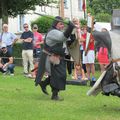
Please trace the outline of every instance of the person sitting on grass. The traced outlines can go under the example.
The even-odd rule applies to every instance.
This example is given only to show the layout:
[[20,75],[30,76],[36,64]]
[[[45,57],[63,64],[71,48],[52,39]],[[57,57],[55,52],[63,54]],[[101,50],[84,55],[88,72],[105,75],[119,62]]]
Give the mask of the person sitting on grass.
[[13,62],[13,58],[7,49],[7,48],[6,44],[2,43],[0,53],[0,71],[5,74],[8,73],[10,73],[10,75],[14,75],[14,68],[15,66]]
[[74,79],[77,80],[88,80],[85,75],[84,70],[82,69],[80,64],[75,64],[74,73]]

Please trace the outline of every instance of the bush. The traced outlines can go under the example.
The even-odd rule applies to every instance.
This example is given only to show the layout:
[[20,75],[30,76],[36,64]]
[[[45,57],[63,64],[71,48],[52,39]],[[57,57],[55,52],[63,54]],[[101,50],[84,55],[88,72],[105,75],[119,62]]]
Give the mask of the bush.
[[37,30],[41,33],[47,33],[48,29],[50,29],[52,23],[54,18],[53,16],[42,16],[36,19],[36,20],[31,22],[31,26],[32,28],[33,24],[37,24],[39,29]]
[[111,22],[111,15],[110,15],[107,13],[98,13],[95,18],[97,18],[95,19],[99,22]]
[[20,43],[16,43],[13,48],[13,54],[14,60],[16,65],[22,65],[22,58],[21,60],[22,56],[22,44]]
[[87,25],[87,20],[83,19],[81,19],[80,22],[81,27],[82,27]]

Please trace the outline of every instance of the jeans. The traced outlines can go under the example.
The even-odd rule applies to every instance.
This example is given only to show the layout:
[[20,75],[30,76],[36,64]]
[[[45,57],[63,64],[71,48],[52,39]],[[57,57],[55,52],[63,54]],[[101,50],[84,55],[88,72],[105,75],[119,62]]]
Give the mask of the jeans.
[[10,46],[7,46],[7,49],[12,56],[13,50],[12,45],[8,45]]
[[5,72],[10,72],[11,75],[12,73],[13,75],[14,71],[15,64],[9,64],[7,68],[7,71],[5,71],[1,68],[0,67],[0,72],[4,73]]
[[14,70],[15,64],[9,64],[8,67],[7,71],[10,71],[11,74],[15,73],[14,72]]
[[39,58],[40,56],[41,48],[34,48],[34,51],[33,52],[34,58]]

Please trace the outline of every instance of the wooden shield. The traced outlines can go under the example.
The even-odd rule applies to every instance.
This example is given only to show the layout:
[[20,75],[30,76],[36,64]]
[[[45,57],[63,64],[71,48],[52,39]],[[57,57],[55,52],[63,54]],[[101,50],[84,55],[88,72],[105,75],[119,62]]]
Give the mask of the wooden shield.
[[87,93],[88,96],[92,96],[90,95],[96,96],[102,91],[101,84],[101,82],[106,74],[106,71],[104,71],[94,85]]
[[88,29],[86,39],[86,45],[85,50],[85,54],[86,56],[89,49],[90,37],[92,32],[93,26],[94,28],[93,23],[94,19],[93,16],[88,15],[87,20],[87,27]]

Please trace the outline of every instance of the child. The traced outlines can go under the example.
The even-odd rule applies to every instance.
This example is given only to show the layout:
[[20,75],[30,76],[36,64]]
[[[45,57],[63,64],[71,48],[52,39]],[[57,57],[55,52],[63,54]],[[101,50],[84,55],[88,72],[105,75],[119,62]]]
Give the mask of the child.
[[[90,42],[88,48],[87,55],[85,55],[86,43],[87,31],[87,27],[84,27],[84,35],[83,33],[80,41],[83,42],[83,50],[84,48],[83,55],[83,64],[87,65],[86,66],[87,74],[88,79],[91,80],[90,85],[91,86],[93,86],[96,81],[96,78],[94,77],[95,71],[94,62],[95,58],[94,47],[94,39],[92,35],[90,37]],[[92,78],[90,78],[90,74],[92,73]]]
[[75,64],[74,73],[74,79],[79,80],[88,80],[85,76],[84,70],[82,69],[80,64]]

